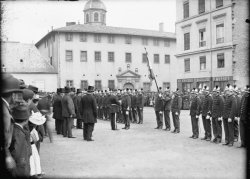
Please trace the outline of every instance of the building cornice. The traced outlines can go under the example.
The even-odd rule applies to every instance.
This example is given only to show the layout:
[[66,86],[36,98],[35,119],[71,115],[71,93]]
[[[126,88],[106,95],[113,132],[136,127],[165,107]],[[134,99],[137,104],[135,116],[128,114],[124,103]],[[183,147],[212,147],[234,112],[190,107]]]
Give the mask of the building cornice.
[[208,18],[207,18],[200,20],[196,21],[196,25],[197,24],[203,23],[208,21]]
[[8,73],[15,74],[49,74],[47,75],[52,74],[59,74],[56,72],[14,72],[8,71]]
[[192,52],[180,53],[175,55],[176,57],[180,57],[192,55],[202,53],[211,52],[219,50],[228,49],[233,49],[233,45],[226,45],[228,46],[223,46],[217,47],[206,49],[191,51]]
[[231,4],[218,8],[211,11],[205,12],[204,13],[195,15],[188,18],[183,19],[175,22],[176,25],[180,23],[182,23],[186,21],[188,21],[192,19],[206,15],[210,13],[212,13],[220,10],[225,9],[232,6],[234,3],[231,3]]

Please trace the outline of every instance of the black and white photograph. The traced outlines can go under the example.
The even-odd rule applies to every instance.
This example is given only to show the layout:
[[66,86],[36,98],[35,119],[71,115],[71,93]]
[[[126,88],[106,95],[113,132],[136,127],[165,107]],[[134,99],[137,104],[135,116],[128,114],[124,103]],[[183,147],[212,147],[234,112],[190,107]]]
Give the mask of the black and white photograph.
[[0,139],[1,178],[72,178],[165,179],[196,179],[209,178],[244,179],[250,177],[250,153],[248,147],[250,143],[249,66],[249,0],[82,0],[74,1],[52,0],[7,0],[1,2],[1,106]]

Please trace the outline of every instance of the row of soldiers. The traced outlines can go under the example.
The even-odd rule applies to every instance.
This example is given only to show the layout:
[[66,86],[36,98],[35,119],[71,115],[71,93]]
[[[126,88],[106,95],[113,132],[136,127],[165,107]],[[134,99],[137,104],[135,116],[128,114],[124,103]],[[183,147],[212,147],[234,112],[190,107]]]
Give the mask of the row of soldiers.
[[[225,137],[225,141],[224,145],[233,146],[235,141],[237,143],[240,133],[241,141],[241,147],[245,147],[246,145],[246,118],[248,110],[247,109],[249,99],[249,95],[250,89],[248,84],[243,91],[239,90],[236,85],[232,86],[228,84],[223,92],[221,92],[221,89],[217,86],[210,92],[209,87],[205,86],[199,91],[195,88],[191,91],[190,106],[190,111],[192,130],[192,136],[189,137],[195,139],[199,138],[199,119],[201,115],[204,130],[206,135],[201,140],[211,141],[217,144],[222,142],[222,122],[224,129]],[[180,133],[180,119],[179,119],[182,103],[182,99],[180,93],[178,89],[171,95],[169,88],[168,88],[163,92],[161,88],[159,88],[159,91],[155,99],[155,104],[154,106],[156,115],[157,125],[156,129],[162,129],[163,125],[162,120],[164,115],[166,129],[164,130],[170,131],[171,127],[170,122],[170,111],[172,112],[172,116],[174,128],[173,133]],[[214,137],[212,140],[212,131]]]
[[[63,134],[64,137],[74,138],[72,134],[73,117],[77,119],[76,126],[79,129],[83,129],[83,123],[85,128],[86,121],[89,116],[83,117],[82,112],[84,109],[82,105],[84,96],[91,92],[91,96],[95,99],[94,106],[95,109],[91,109],[95,112],[96,110],[96,116],[94,116],[95,120],[89,121],[87,123],[95,123],[97,118],[104,120],[111,120],[111,130],[117,130],[117,122],[125,123],[125,127],[123,129],[130,129],[130,122],[141,124],[143,123],[143,113],[144,101],[143,89],[137,90],[126,89],[122,90],[118,89],[101,91],[85,90],[78,89],[65,87],[66,88],[58,88],[56,93],[53,97],[53,116],[56,122],[56,128],[57,134]],[[90,132],[92,134],[88,134],[87,140],[91,140],[89,136],[93,134]],[[92,127],[91,127],[93,132],[93,125]]]

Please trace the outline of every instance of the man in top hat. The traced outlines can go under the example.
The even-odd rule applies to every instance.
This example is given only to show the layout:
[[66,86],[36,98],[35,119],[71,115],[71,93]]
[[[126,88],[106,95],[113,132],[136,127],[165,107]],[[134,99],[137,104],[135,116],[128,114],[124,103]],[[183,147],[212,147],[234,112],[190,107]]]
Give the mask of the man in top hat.
[[198,96],[198,90],[196,88],[192,88],[194,89],[191,92],[191,99],[190,112],[192,128],[192,133],[193,133],[191,137],[189,138],[197,139],[199,136],[199,130],[198,123],[200,112],[200,106],[201,102]]
[[163,125],[163,109],[164,111],[163,107],[164,109],[163,102],[164,104],[163,97],[162,89],[163,88],[159,87],[159,94],[158,92],[155,98],[155,106],[154,106],[156,117],[157,127],[154,129],[162,129]]
[[130,98],[128,93],[129,89],[127,88],[125,93],[124,91],[124,95],[123,95],[121,103],[122,109],[123,118],[125,123],[125,127],[123,128],[122,129],[128,130],[130,127],[130,125],[129,112],[131,108],[131,98]]
[[56,129],[57,134],[62,134],[63,121],[62,114],[62,88],[57,88],[57,92],[53,99],[53,118],[55,119]]
[[224,99],[220,94],[220,90],[219,86],[215,86],[213,90],[212,107],[211,115],[212,119],[212,125],[214,138],[212,142],[217,143],[215,144],[221,143],[222,137],[222,119],[224,104]]
[[83,135],[84,140],[91,141],[93,141],[92,137],[93,129],[94,131],[94,126],[97,121],[97,106],[96,101],[93,95],[94,89],[94,87],[92,86],[88,86],[88,90],[86,95],[82,97],[81,102],[80,114],[82,115],[83,120],[84,124]]
[[172,132],[172,133],[176,133],[175,134],[180,132],[180,120],[179,118],[181,110],[182,104],[182,100],[179,89],[177,88],[175,92],[173,93],[172,100],[171,109],[173,121],[174,127],[175,128]]
[[143,89],[141,88],[138,92],[137,98],[136,99],[136,103],[137,109],[139,120],[138,124],[143,124],[143,110],[144,106],[145,98],[143,95]]
[[223,112],[223,122],[225,133],[225,142],[223,145],[233,146],[234,142],[234,122],[236,106],[236,99],[233,95],[233,88],[231,85],[228,87],[226,87],[225,91],[226,97],[225,95],[225,100]]
[[171,103],[172,99],[170,95],[170,89],[168,86],[165,91],[163,96],[164,106],[163,105],[164,114],[165,128],[166,126],[165,130],[167,131],[170,131],[171,130],[170,117]]
[[248,84],[244,89],[241,101],[240,114],[240,129],[241,145],[238,147],[246,147],[247,145],[246,136],[246,131],[250,131],[248,125],[247,125],[249,121],[247,121],[249,118],[249,109],[250,105],[249,100],[250,87]]
[[118,130],[117,127],[116,120],[116,116],[119,110],[119,106],[120,104],[118,100],[118,98],[119,97],[115,96],[115,92],[118,90],[114,90],[111,94],[109,98],[109,102],[110,106],[109,105],[110,112],[111,128],[113,130]]
[[201,104],[201,112],[203,124],[204,129],[205,133],[205,135],[201,140],[211,141],[212,136],[211,129],[211,121],[210,121],[212,105],[212,98],[209,94],[209,87],[204,85],[203,92],[204,97]]
[[233,94],[236,100],[236,111],[234,121],[234,141],[236,142],[238,141],[239,133],[239,121],[240,113],[241,99],[241,95],[240,95],[238,87],[235,84],[233,87]]
[[77,89],[76,96],[73,101],[74,101],[75,110],[76,114],[76,120],[77,118],[76,124],[76,128],[79,129],[83,129],[83,123],[82,119],[83,121],[81,114],[80,115],[80,110],[81,106],[79,105],[81,105],[82,91],[81,89]]
[[73,101],[69,94],[70,92],[70,88],[66,86],[65,89],[65,94],[62,99],[62,108],[63,126],[63,136],[65,137],[72,138],[76,138],[72,136],[72,129],[73,121],[73,117],[75,117],[75,109]]
[[12,139],[13,130],[14,126],[14,120],[11,112],[10,105],[15,104],[15,102],[13,98],[13,94],[18,93],[22,94],[22,90],[20,88],[20,81],[14,77],[10,74],[6,73],[2,73],[2,86],[1,84],[2,90],[1,96],[2,98],[2,119],[0,122],[0,132],[4,131],[3,132],[3,136],[4,140],[0,140],[1,141],[0,146],[0,154],[2,159],[5,159],[5,167],[7,168],[4,168],[6,173],[0,173],[4,176],[10,176],[9,170],[10,171],[15,168],[16,165],[14,160],[10,153],[9,149]]

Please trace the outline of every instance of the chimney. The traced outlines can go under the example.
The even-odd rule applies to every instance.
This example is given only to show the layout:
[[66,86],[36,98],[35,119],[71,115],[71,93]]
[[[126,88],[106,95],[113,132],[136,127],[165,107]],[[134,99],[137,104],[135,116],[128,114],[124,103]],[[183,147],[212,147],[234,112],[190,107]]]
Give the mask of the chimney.
[[164,23],[162,22],[160,23],[159,24],[159,30],[160,32],[164,32]]
[[66,22],[66,26],[76,25],[75,24],[77,23],[75,22]]

